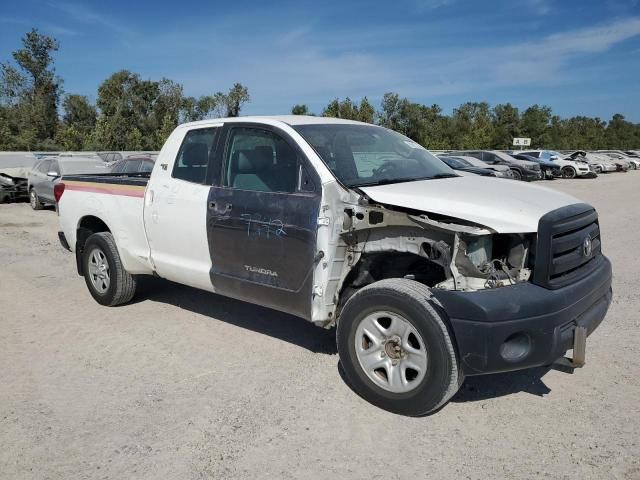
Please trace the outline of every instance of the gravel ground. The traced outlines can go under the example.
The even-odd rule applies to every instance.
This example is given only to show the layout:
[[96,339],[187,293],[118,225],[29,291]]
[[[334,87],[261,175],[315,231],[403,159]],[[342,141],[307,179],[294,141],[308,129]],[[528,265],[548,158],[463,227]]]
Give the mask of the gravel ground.
[[116,308],[103,308],[92,300],[81,277],[76,276],[73,256],[57,245],[57,217],[53,210],[35,212],[26,204],[0,206],[0,479],[45,479],[352,478],[382,479],[411,478],[640,478],[640,317],[638,238],[640,234],[640,171],[588,180],[555,180],[546,185],[575,195],[599,209],[605,251],[614,265],[614,301],[606,320],[587,342],[587,366],[572,375],[545,369],[467,379],[459,394],[439,413],[425,418],[405,418],[377,409],[356,396],[340,377],[333,331],[324,331],[296,318],[160,280],[149,279],[133,304]]

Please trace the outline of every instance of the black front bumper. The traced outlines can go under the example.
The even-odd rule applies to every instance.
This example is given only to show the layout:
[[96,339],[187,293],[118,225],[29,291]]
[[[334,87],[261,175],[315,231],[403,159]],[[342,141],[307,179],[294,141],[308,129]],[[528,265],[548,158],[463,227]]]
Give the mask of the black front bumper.
[[543,179],[543,177],[542,170],[539,171],[529,170],[522,169],[521,174],[523,180],[526,181],[535,181]]
[[588,276],[562,288],[551,290],[527,282],[512,286],[473,292],[434,290],[433,294],[441,304],[449,318],[457,346],[463,372],[468,376],[517,370],[551,364],[573,347],[573,333],[576,326],[586,327],[588,335],[594,331],[604,318],[611,302],[612,294],[611,284],[612,276],[611,263],[602,255],[592,261],[599,262]]

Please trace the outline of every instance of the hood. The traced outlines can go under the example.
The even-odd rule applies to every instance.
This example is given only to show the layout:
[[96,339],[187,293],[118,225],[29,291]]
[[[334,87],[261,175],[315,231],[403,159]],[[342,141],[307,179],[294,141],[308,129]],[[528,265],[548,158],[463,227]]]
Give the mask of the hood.
[[418,181],[376,186],[359,187],[373,202],[452,217],[482,225],[498,233],[528,233],[537,231],[539,219],[548,212],[569,205],[582,202],[569,195],[547,188],[518,181],[488,177],[472,176],[462,176],[451,178]]

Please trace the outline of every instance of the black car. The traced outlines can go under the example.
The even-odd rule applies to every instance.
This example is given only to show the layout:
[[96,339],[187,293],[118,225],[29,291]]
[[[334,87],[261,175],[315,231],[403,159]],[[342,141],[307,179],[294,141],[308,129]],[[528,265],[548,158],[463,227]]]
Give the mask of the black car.
[[121,160],[116,161],[115,163],[111,165],[111,173],[124,174],[147,173],[152,172],[155,161],[155,158],[148,156],[144,156],[131,156]]
[[514,152],[510,154],[510,155],[517,159],[539,163],[544,176],[547,179],[551,179],[562,176],[561,167],[557,165],[553,164],[553,162],[548,161],[529,155]]
[[439,156],[438,158],[440,159],[450,167],[455,170],[463,171],[483,176],[496,176],[495,171],[489,169],[477,167],[473,165],[465,160],[461,158],[452,156]]
[[476,158],[489,165],[506,165],[511,169],[515,180],[532,181],[540,180],[542,177],[540,166],[537,162],[532,162],[516,159],[510,155],[500,151],[494,150],[470,150],[466,151],[449,152],[449,155],[455,155],[470,156]]

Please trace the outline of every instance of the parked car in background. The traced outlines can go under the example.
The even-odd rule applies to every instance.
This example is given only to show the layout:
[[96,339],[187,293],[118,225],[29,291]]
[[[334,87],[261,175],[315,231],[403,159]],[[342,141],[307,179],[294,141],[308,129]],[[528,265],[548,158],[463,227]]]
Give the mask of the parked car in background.
[[27,174],[37,160],[35,156],[29,152],[0,152],[0,203],[4,203],[24,201],[28,200],[27,183]]
[[[497,164],[489,165],[474,157],[461,155],[455,155],[455,158],[459,158],[476,167],[489,169],[494,171],[495,175],[499,178],[503,178],[514,179],[512,171],[508,165],[501,164]],[[453,156],[442,153],[438,155]]]
[[72,156],[70,157],[58,156],[51,158],[44,158],[38,161],[29,172],[27,177],[28,183],[27,185],[31,207],[35,210],[39,210],[45,205],[55,205],[54,190],[54,186],[59,182],[62,175],[83,174],[104,174],[109,172],[102,159],[98,157],[80,157]]
[[549,150],[531,150],[519,152],[522,154],[553,162],[561,168],[562,177],[567,178],[571,178],[592,176],[597,175],[589,169],[589,165],[585,162],[580,162],[571,160],[567,157],[558,152]]
[[545,179],[552,179],[556,177],[560,177],[562,175],[561,171],[561,167],[550,161],[527,155],[517,152],[513,152],[509,154],[519,160],[531,161],[539,164],[541,168],[543,175]]
[[450,155],[461,155],[474,157],[489,165],[507,165],[512,171],[514,179],[526,181],[533,181],[542,179],[542,172],[539,164],[535,162],[519,160],[503,152],[486,150],[472,150],[466,151],[450,152]]
[[597,152],[608,156],[618,162],[625,162],[628,166],[629,169],[635,170],[640,169],[640,159],[636,158],[621,151],[615,150],[605,150]]
[[450,167],[455,170],[462,171],[479,175],[484,176],[491,176],[495,177],[497,176],[495,171],[487,168],[483,168],[475,166],[464,159],[460,157],[452,156],[440,155],[437,157]]
[[600,155],[584,151],[565,152],[573,160],[586,162],[589,166],[596,174],[608,173],[617,171],[617,165],[608,157],[604,155]]
[[111,173],[124,174],[147,173],[152,171],[155,162],[155,158],[148,156],[131,156],[124,159],[117,161],[111,165],[110,169]]
[[27,179],[25,178],[13,176],[7,173],[0,173],[0,203],[7,203],[23,201],[28,199],[27,188]]

